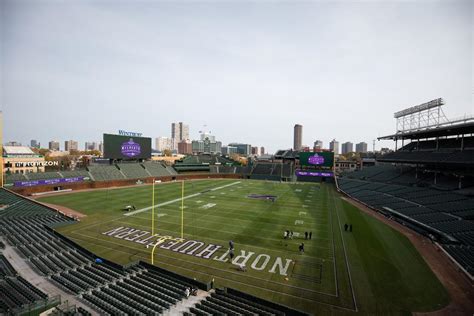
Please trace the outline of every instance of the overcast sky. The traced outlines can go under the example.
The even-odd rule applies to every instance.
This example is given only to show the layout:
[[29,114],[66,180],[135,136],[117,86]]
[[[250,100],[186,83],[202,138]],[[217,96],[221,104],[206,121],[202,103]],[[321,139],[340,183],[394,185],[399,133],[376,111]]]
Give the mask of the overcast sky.
[[[341,142],[368,142],[370,150],[374,138],[395,132],[393,112],[440,97],[445,99],[444,111],[449,118],[474,113],[473,8],[472,1],[404,1],[332,2],[208,1],[204,2],[110,1],[1,1],[0,105],[4,115],[4,142],[14,140],[29,144],[30,139],[38,139],[45,147],[50,139],[60,140],[62,148],[66,139],[78,140],[82,150],[84,141],[101,140],[103,132],[115,133],[120,129],[138,132],[151,137],[170,136],[170,122],[182,121],[190,125],[191,138],[197,138],[204,125],[223,143],[242,142],[266,147],[269,152],[292,147],[294,123],[303,124],[303,143],[311,146],[316,139],[323,139],[325,148],[334,137]],[[376,146],[391,146],[390,141]]]

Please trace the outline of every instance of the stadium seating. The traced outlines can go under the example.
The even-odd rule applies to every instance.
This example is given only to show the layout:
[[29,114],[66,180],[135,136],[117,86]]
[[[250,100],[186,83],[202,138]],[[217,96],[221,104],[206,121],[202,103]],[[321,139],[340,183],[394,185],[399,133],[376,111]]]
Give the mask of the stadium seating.
[[[438,177],[439,182],[428,187],[415,185],[426,185],[426,179],[423,175],[415,179],[412,167],[395,167],[388,164],[364,169],[360,171],[346,174],[338,179],[339,188],[344,192],[354,198],[385,214],[396,217],[400,221],[419,232],[425,234],[437,234],[444,247],[457,262],[472,274],[473,270],[472,259],[474,255],[474,224],[472,220],[474,216],[474,198],[456,193],[452,177],[443,175]],[[458,246],[450,244],[454,240],[459,242]],[[416,181],[409,181],[410,177]],[[448,236],[455,239],[447,239]]]
[[0,254],[0,315],[7,315],[20,314],[26,311],[33,309],[35,304],[45,306],[49,304],[50,302],[48,295],[41,291],[19,275],[4,255]]
[[158,162],[144,162],[142,164],[146,170],[150,175],[149,176],[157,177],[161,177],[173,175],[176,175],[177,173],[174,169],[163,165],[162,163]]
[[28,179],[22,174],[18,173],[14,174],[10,174],[6,173],[5,176],[5,183],[10,184],[10,183],[14,183],[16,181],[27,181]]
[[473,245],[467,246],[448,245],[444,245],[443,248],[462,266],[472,275],[474,275],[474,253],[473,249],[474,247]]
[[435,140],[419,141],[414,141],[404,146],[400,149],[394,152],[382,156],[377,159],[378,161],[385,162],[421,163],[443,164],[470,164],[474,163],[474,137],[467,137],[465,138],[450,138]]
[[131,179],[137,179],[150,177],[151,175],[150,173],[146,171],[142,164],[132,163],[119,163],[121,164],[117,164],[117,166],[122,172],[125,176],[126,178]]
[[37,172],[35,173],[26,173],[25,176],[28,180],[34,180],[51,179],[62,178],[60,174],[57,172]]
[[107,181],[120,179],[124,179],[126,178],[124,174],[114,165],[94,165],[88,167],[88,170],[92,176],[95,181]]
[[284,306],[269,302],[253,296],[228,288],[223,289],[218,289],[204,300],[192,307],[187,315],[261,315],[268,316],[272,315],[281,316],[290,315],[299,316],[308,315],[297,310],[290,309]]
[[59,174],[62,175],[63,178],[82,177],[90,177],[90,173],[86,170],[82,170],[64,171],[60,171]]

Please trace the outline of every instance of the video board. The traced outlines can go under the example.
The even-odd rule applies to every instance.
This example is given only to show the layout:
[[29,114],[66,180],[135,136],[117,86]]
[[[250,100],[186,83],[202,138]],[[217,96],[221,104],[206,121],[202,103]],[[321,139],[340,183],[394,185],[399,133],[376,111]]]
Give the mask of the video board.
[[117,135],[109,134],[103,134],[104,154],[104,158],[111,159],[147,159],[151,158],[151,138],[144,137],[126,136]]
[[300,165],[302,166],[323,167],[332,168],[334,164],[334,153],[332,152],[301,152],[299,153],[299,157]]

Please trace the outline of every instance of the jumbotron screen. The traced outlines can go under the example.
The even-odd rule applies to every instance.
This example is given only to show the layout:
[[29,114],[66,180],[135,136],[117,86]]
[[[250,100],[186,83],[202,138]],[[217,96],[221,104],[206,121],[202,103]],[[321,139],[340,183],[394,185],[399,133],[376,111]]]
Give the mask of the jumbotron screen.
[[299,155],[300,165],[305,166],[321,167],[325,167],[332,168],[334,164],[334,153],[332,152],[300,152]]
[[125,136],[109,134],[103,134],[104,154],[104,158],[111,159],[146,159],[151,158],[151,138],[130,136]]

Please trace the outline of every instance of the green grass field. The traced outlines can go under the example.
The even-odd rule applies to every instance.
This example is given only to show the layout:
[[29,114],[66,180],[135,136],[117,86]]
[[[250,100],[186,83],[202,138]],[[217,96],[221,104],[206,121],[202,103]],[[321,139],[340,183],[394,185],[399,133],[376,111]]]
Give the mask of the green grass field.
[[[184,239],[203,242],[204,246],[196,251],[180,249],[187,253],[156,247],[155,264],[172,271],[207,282],[214,278],[216,287],[230,287],[310,313],[344,315],[357,311],[363,314],[409,314],[415,311],[431,311],[439,309],[448,304],[450,296],[406,237],[343,200],[332,184],[294,184],[233,179],[189,181],[185,183],[184,218]],[[142,185],[137,187],[90,191],[45,197],[39,201],[66,206],[87,215],[80,223],[58,228],[60,232],[102,257],[123,264],[139,260],[150,261],[151,249],[136,241],[153,242],[157,237],[146,240],[151,234],[151,217],[152,185]],[[181,183],[165,183],[155,185],[155,234],[177,237],[181,236]],[[247,272],[240,271],[229,261],[225,262],[229,239],[234,241],[236,260],[241,261],[247,258]],[[208,259],[195,256],[209,244],[222,246]],[[276,195],[276,202],[249,198],[249,194]],[[123,238],[118,238],[125,229],[112,232],[110,236],[103,234],[120,227],[127,227],[137,230]],[[132,214],[127,214],[122,209],[132,203],[138,210]],[[293,230],[294,239],[284,240],[283,234],[285,230]],[[352,223],[353,233],[343,231],[343,223]],[[298,246],[303,241],[305,245],[305,254],[299,254]],[[305,240],[304,231],[312,231],[312,240]],[[172,245],[165,242],[159,246],[166,247]],[[179,243],[171,249],[179,248]]]

